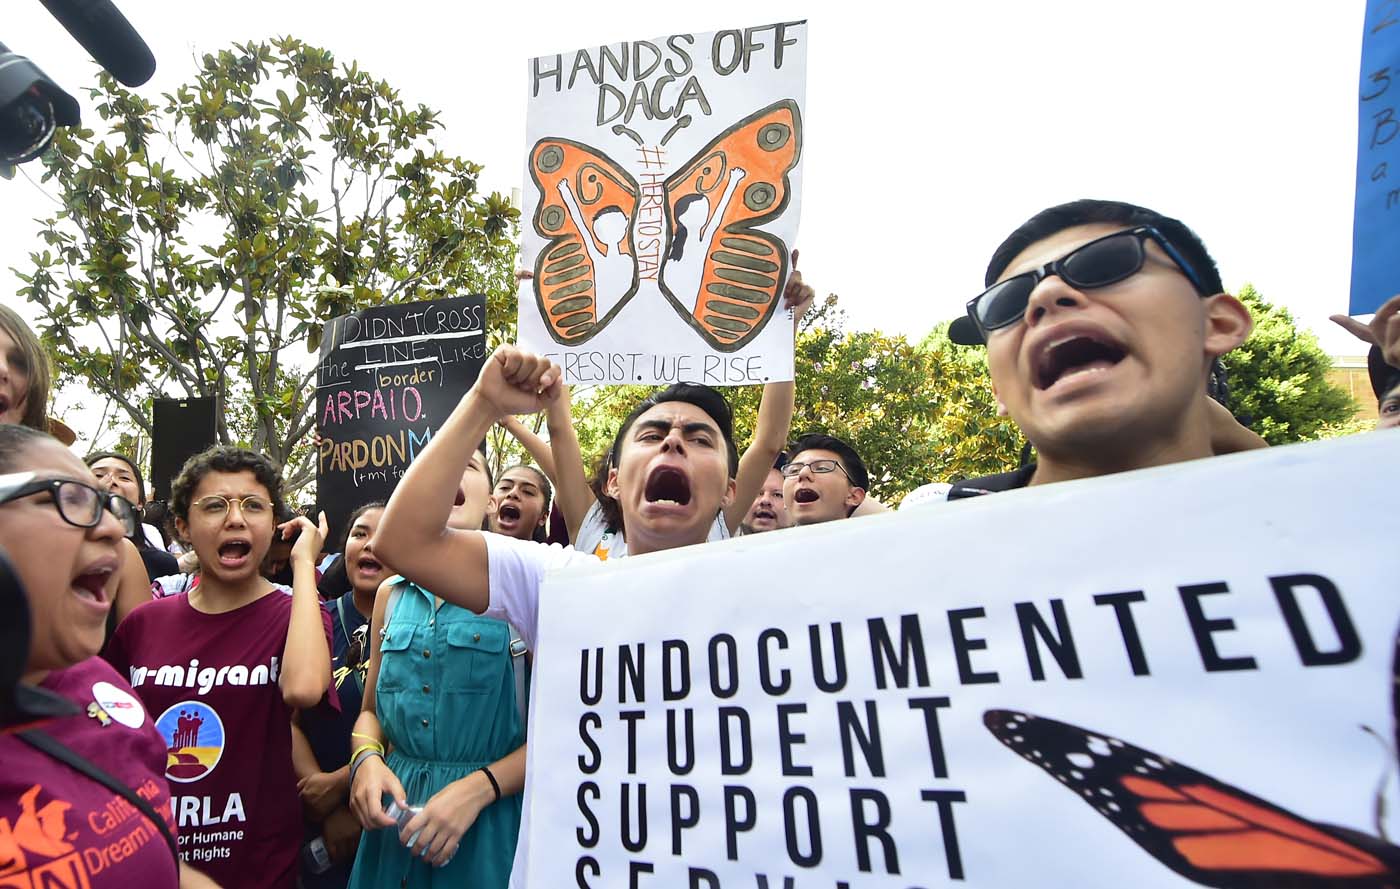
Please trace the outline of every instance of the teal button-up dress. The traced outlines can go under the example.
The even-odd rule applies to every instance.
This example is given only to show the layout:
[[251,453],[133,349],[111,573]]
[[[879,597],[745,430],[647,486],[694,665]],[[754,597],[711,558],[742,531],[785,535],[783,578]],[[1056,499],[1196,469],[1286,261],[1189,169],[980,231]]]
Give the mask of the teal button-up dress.
[[[509,648],[511,630],[507,623],[481,617],[447,602],[436,607],[432,594],[404,580],[383,634],[376,695],[376,712],[391,748],[386,762],[402,784],[410,805],[421,806],[446,785],[509,754],[526,741],[515,697],[515,683]],[[458,851],[447,865],[439,869],[409,854],[393,828],[366,832],[359,846],[350,883],[351,889],[379,889],[383,887],[507,889],[523,807],[518,793],[487,806],[462,838]]]

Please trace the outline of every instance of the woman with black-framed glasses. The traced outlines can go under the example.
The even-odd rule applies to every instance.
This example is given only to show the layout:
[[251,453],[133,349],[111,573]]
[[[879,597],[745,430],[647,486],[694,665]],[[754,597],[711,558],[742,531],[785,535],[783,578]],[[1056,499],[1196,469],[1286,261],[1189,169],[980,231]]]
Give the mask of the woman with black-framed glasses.
[[[127,681],[98,656],[118,575],[134,549],[124,537],[136,523],[134,507],[125,499],[102,490],[86,467],[54,438],[29,427],[0,424],[0,540],[22,585],[31,615],[31,643],[22,680],[71,702],[75,713],[49,720],[39,730],[0,735],[0,820],[16,827],[41,818],[48,845],[38,849],[30,842],[5,874],[23,883],[61,860],[64,871],[81,870],[85,885],[98,889],[138,886],[154,889],[215,885],[176,857],[164,742]],[[115,800],[127,797],[119,824],[110,825]],[[124,843],[125,854],[116,858],[106,853],[115,840]]]

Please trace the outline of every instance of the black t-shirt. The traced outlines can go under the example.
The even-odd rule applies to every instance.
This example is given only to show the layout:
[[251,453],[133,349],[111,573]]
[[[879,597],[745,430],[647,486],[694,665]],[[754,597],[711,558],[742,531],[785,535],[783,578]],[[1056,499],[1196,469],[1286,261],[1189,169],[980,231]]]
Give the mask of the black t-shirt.
[[157,578],[179,573],[178,562],[177,558],[171,554],[155,548],[147,543],[135,542],[150,581],[154,582]]

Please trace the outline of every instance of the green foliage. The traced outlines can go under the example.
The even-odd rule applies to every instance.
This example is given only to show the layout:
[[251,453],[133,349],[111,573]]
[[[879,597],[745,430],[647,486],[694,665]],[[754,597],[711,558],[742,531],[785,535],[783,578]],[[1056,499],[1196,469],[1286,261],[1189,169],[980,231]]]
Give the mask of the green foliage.
[[[982,351],[952,345],[942,327],[918,344],[876,331],[849,331],[832,295],[805,318],[795,343],[797,376],[792,438],[809,431],[823,431],[851,442],[870,469],[872,494],[888,504],[897,504],[907,492],[927,482],[952,480],[998,472],[1015,466],[1022,441],[1012,422],[997,417]],[[584,455],[602,455],[630,407],[652,390],[630,385],[575,396],[575,420]],[[752,437],[762,387],[727,390],[735,415],[735,434],[741,450]]]
[[1251,285],[1246,284],[1237,294],[1253,315],[1255,328],[1246,342],[1224,358],[1230,389],[1230,408],[1271,445],[1329,437],[1347,429],[1357,409],[1350,396],[1326,379],[1331,362],[1311,332],[1298,329],[1288,309],[1268,303]]
[[352,65],[337,65],[331,54],[290,37],[245,44],[202,57],[195,78],[154,104],[104,76],[91,92],[101,122],[97,130],[60,131],[42,174],[62,208],[44,225],[20,294],[41,308],[41,328],[63,375],[114,401],[137,429],[150,433],[149,398],[164,396],[217,397],[220,441],[249,445],[285,462],[293,488],[314,476],[304,441],[313,427],[312,362],[325,320],[374,305],[478,292],[488,295],[488,318],[515,319],[513,234],[520,214],[505,197],[478,193],[480,166],[438,151],[432,136],[441,127],[435,110],[406,104],[389,85]]

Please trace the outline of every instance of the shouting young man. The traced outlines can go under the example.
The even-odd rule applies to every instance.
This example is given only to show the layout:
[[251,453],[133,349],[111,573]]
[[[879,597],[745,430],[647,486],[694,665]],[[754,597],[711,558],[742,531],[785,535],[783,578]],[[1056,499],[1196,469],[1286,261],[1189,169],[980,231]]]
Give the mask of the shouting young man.
[[955,320],[948,333],[955,343],[985,345],[998,406],[1012,417],[1037,450],[1039,461],[1016,471],[956,484],[949,499],[1106,474],[1210,456],[1217,452],[1221,411],[1205,396],[1213,362],[1243,342],[1253,326],[1247,307],[1224,290],[1217,268],[1200,239],[1181,222],[1142,207],[1112,201],[1080,200],[1041,211],[1012,233],[994,253],[985,276],[986,290],[968,303],[966,317]]
[[793,456],[783,469],[783,498],[794,525],[809,525],[850,517],[866,498],[869,482],[867,469],[854,448],[836,437],[818,433],[810,433],[798,439],[790,448]]

